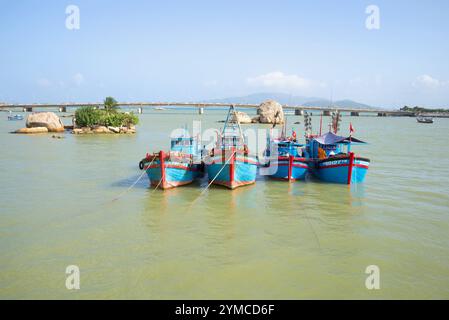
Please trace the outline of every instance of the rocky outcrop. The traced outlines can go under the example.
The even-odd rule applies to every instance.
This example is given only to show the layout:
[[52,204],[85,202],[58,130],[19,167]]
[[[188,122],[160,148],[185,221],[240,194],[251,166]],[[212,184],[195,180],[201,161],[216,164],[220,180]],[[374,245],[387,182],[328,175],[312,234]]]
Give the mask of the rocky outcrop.
[[239,111],[235,111],[230,120],[231,122],[236,123],[238,122],[239,123],[243,124],[252,123],[252,121],[251,117],[247,114],[243,112]]
[[28,116],[26,122],[26,127],[29,128],[45,127],[49,132],[64,132],[64,125],[60,119],[55,113],[51,112],[40,112],[38,113],[33,113]]
[[88,127],[74,128],[72,131],[73,134],[132,134],[136,133],[136,129],[135,126],[125,127],[99,126],[95,126],[93,127]]
[[109,129],[105,126],[99,126],[92,128],[92,133],[110,133]]
[[32,128],[23,128],[19,129],[12,133],[27,134],[46,133],[48,133],[49,132],[47,128],[45,127],[34,127]]
[[273,100],[268,100],[259,105],[258,110],[257,108],[258,117],[254,118],[253,117],[253,121],[257,121],[261,123],[284,123],[284,114],[283,110],[282,105],[277,102]]

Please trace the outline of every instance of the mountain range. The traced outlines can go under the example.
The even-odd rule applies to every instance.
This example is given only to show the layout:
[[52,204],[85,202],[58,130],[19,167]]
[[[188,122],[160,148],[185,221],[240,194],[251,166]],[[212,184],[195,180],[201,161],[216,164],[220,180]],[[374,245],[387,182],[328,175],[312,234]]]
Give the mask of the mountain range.
[[323,108],[333,106],[343,107],[357,109],[376,109],[375,107],[348,99],[338,100],[333,102],[327,99],[316,97],[295,96],[293,95],[282,93],[256,93],[250,95],[217,99],[211,99],[202,102],[219,103],[236,103],[259,104],[266,100],[271,99],[281,103],[279,104],[323,107]]

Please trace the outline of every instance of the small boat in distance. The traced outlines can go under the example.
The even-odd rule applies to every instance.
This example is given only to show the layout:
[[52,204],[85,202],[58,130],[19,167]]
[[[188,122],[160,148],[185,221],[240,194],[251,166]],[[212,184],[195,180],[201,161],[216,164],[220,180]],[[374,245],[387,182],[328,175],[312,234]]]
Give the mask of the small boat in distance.
[[433,118],[431,117],[426,117],[419,115],[416,119],[418,123],[424,123],[429,124],[433,123]]
[[21,115],[15,114],[17,115],[8,115],[8,120],[11,121],[15,121],[22,120],[25,118]]
[[161,107],[155,107],[154,110],[158,111],[165,110],[165,108]]
[[217,144],[204,159],[208,176],[209,183],[225,186],[230,189],[234,189],[238,187],[255,183],[258,163],[257,158],[249,155],[248,147],[245,142],[239,122],[233,123],[230,119],[238,119],[235,115],[235,107],[231,105],[222,131],[217,140]]
[[171,147],[169,152],[160,151],[151,155],[147,154],[146,156],[139,164],[140,169],[145,169],[150,181],[152,187],[164,189],[168,189],[192,183],[194,179],[200,176],[203,169],[200,153],[199,146],[197,139],[188,137],[171,138]]

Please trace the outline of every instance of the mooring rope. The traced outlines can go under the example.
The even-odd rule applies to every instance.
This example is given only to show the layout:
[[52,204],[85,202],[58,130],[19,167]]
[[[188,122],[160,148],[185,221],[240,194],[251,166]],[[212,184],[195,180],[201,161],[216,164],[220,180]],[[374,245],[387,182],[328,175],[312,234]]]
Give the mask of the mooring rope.
[[202,195],[203,197],[203,195],[213,183],[225,167],[229,162],[236,152],[236,149],[222,166],[218,172],[214,177],[208,184],[201,192],[192,202],[188,208],[187,212],[188,210],[189,212],[191,208]]
[[155,192],[157,190],[163,179],[162,176],[161,178],[156,186],[153,190],[152,192]]
[[321,248],[320,241],[316,232],[312,225],[310,220],[309,219],[308,215],[305,211],[305,216],[311,230],[314,235],[319,248],[321,251]]
[[[116,197],[111,200],[111,202],[117,201],[118,200],[124,195],[132,189],[143,176],[146,172],[145,166],[142,173],[127,189],[123,191]],[[153,163],[156,158],[157,157],[153,157],[152,161],[150,163],[146,168],[150,167],[152,163]]]

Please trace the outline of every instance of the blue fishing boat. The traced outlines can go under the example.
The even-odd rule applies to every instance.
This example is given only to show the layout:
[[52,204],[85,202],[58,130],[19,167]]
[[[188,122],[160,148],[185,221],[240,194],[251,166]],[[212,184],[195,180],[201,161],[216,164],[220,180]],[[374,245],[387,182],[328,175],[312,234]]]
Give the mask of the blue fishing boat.
[[332,131],[320,136],[311,136],[307,138],[306,156],[310,159],[309,166],[310,170],[314,176],[323,181],[328,182],[345,184],[358,183],[364,182],[370,163],[369,159],[357,156],[351,151],[351,144],[363,144],[366,143],[351,136],[347,137],[335,135]]
[[231,106],[228,112],[227,118],[225,122],[223,130],[217,140],[217,144],[204,159],[209,182],[213,184],[220,185],[233,189],[238,187],[255,183],[257,171],[258,162],[256,157],[250,155],[237,119],[234,106]]
[[170,152],[159,151],[158,153],[151,154],[147,154],[145,158],[138,164],[141,169],[145,169],[150,181],[151,186],[163,189],[168,189],[192,183],[194,179],[201,175],[203,168],[201,161],[201,157],[197,140],[193,138],[179,137],[177,138],[172,138]]
[[25,118],[21,115],[15,114],[17,115],[8,115],[8,120],[11,121],[15,121],[22,120]]
[[307,159],[302,156],[302,148],[305,146],[296,141],[296,134],[293,130],[291,137],[287,137],[283,134],[281,138],[276,139],[268,138],[266,152],[265,150],[265,155],[269,160],[267,164],[269,176],[274,179],[289,181],[304,180],[308,171],[308,164]]

